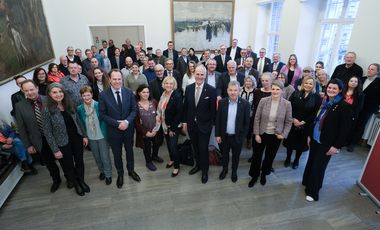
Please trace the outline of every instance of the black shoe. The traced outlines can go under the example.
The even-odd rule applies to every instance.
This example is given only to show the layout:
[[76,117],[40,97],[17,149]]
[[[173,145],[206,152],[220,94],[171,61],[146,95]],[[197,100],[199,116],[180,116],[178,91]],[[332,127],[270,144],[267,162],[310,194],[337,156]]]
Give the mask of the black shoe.
[[74,187],[74,183],[68,180],[67,183],[67,187],[68,189],[72,189]]
[[152,161],[154,161],[158,163],[163,163],[164,161],[161,157],[157,156],[153,156],[152,159]]
[[208,181],[208,174],[206,173],[202,173],[202,177],[201,180],[202,184],[206,184]]
[[270,171],[271,172],[273,172],[274,174],[275,170],[273,167],[272,167]]
[[179,173],[179,168],[178,170],[175,174],[174,171],[174,169],[171,175],[171,177],[176,177]]
[[141,180],[139,176],[135,171],[130,171],[132,172],[128,172],[128,174],[131,178],[132,176],[132,179],[138,182],[142,181]]
[[257,182],[257,178],[253,178],[249,181],[248,186],[250,188],[252,188],[255,184]]
[[122,188],[123,184],[123,176],[118,176],[116,184],[119,189]]
[[248,158],[248,162],[251,163],[253,159],[253,157],[249,157],[251,158]]
[[238,177],[236,172],[232,172],[231,179],[232,182],[235,183],[237,182],[238,178]]
[[60,188],[61,180],[55,180],[57,181],[53,181],[53,183],[50,189],[51,194],[52,193],[54,193],[58,190],[59,186]]
[[354,145],[351,144],[347,146],[347,151],[349,152],[353,152],[354,150]]
[[106,185],[110,185],[112,182],[112,178],[110,177],[106,177],[105,180]]
[[85,193],[89,193],[90,192],[90,188],[84,181],[78,180],[78,182],[80,186]]
[[198,172],[199,170],[200,172],[200,167],[196,166],[189,171],[189,175],[192,175]]
[[172,164],[167,163],[166,166],[166,168],[170,168],[174,165],[174,161]]
[[99,175],[99,179],[102,180],[106,179],[105,178],[105,175],[102,171]]
[[265,185],[266,183],[266,175],[261,175],[260,182],[261,185]]
[[85,193],[80,185],[78,183],[74,185],[76,193],[80,196],[84,196],[85,194]]
[[24,160],[23,162],[22,160],[21,167],[21,171],[25,172],[23,173],[28,173],[32,172],[32,168],[31,170],[30,165],[28,165],[28,163]]
[[284,167],[286,168],[290,166],[290,160],[286,159],[284,163]]
[[38,174],[38,170],[32,165],[29,165],[29,167],[31,170],[30,175],[37,175]]
[[220,180],[226,179],[225,178],[228,172],[228,170],[224,169],[223,169],[220,174],[219,177]]
[[297,169],[299,165],[299,163],[297,162],[293,162],[292,167],[292,169]]

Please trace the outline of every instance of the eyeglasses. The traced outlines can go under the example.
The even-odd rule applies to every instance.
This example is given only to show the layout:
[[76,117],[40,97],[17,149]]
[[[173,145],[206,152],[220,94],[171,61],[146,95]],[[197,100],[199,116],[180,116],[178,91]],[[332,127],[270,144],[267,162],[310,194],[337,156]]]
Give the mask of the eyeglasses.
[[66,51],[73,51],[75,50],[69,49]]
[[310,73],[312,71],[308,70],[305,70],[302,72],[306,73]]

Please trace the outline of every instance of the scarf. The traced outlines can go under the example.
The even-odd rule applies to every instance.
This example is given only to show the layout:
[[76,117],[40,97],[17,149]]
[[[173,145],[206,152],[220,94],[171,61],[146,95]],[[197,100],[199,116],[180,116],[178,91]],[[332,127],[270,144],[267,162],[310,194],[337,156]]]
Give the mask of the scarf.
[[93,100],[90,106],[84,103],[84,107],[85,111],[86,119],[88,123],[88,127],[90,128],[92,133],[95,135],[96,135],[96,131],[95,116],[96,116],[95,111],[94,102]]
[[338,94],[333,100],[329,100],[329,98],[327,95],[325,96],[324,97],[321,105],[317,114],[316,121],[320,123],[319,128],[320,131],[322,129],[324,120],[330,109],[340,102],[343,98],[344,97],[340,94]]

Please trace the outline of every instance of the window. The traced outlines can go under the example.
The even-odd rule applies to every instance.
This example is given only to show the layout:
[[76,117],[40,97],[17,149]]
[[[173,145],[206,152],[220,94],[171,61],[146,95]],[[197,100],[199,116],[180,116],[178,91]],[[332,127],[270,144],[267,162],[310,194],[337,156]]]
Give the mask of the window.
[[281,17],[283,2],[282,0],[274,0],[269,3],[271,8],[270,12],[270,24],[268,34],[267,47],[267,55],[273,56],[272,55],[273,53],[278,52],[279,36],[279,32]]
[[360,0],[328,0],[327,3],[325,13],[321,21],[321,35],[317,59],[323,61],[325,64],[325,68],[331,72],[335,67],[337,65],[343,63],[344,55],[347,51],[347,49],[350,39],[354,21],[355,19],[359,4]]

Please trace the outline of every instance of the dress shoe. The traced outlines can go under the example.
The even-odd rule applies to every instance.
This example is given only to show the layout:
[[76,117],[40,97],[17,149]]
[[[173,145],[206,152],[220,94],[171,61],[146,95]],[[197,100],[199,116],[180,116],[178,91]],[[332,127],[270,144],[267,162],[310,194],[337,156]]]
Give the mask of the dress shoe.
[[299,163],[297,162],[293,162],[292,167],[292,169],[297,169],[299,165]]
[[105,178],[105,175],[102,171],[99,175],[99,179],[102,180],[106,179]]
[[200,168],[197,166],[196,166],[189,171],[189,175],[192,175],[198,172],[199,170],[200,172]]
[[284,163],[284,167],[286,168],[290,166],[290,160],[286,159]]
[[208,174],[207,173],[203,173],[202,176],[201,180],[202,184],[206,184],[208,180]]
[[152,159],[152,161],[154,161],[158,163],[163,163],[164,160],[160,157],[158,156],[153,156]]
[[251,158],[248,158],[248,162],[251,163],[253,159],[253,157],[249,157]]
[[238,177],[236,172],[232,172],[231,179],[232,182],[235,183],[237,182],[238,178]]
[[23,171],[25,173],[30,173],[32,171],[27,162],[26,161],[25,159],[23,162],[22,160],[21,167],[21,171]]
[[228,170],[223,169],[220,174],[219,177],[220,180],[226,179],[225,178],[228,172]]
[[132,176],[132,179],[138,182],[142,181],[141,180],[139,176],[135,171],[130,171],[132,172],[128,172],[128,174],[131,178]]
[[347,151],[349,152],[353,152],[354,150],[354,145],[351,144],[347,146]]
[[122,188],[123,184],[123,176],[118,176],[116,184],[119,189]]
[[171,175],[171,177],[176,177],[179,173],[179,169],[174,169]]
[[110,177],[106,177],[105,180],[106,185],[110,185],[112,182],[112,178]]
[[89,193],[90,192],[90,188],[84,181],[78,180],[78,182],[80,186],[85,193]]
[[74,187],[74,183],[68,180],[67,181],[67,187],[68,189],[72,189]]
[[261,185],[265,185],[266,183],[266,175],[261,175],[260,182]]
[[29,167],[31,170],[30,175],[37,175],[38,173],[37,169],[32,165],[29,165]]
[[310,202],[314,202],[315,201],[313,197],[307,195],[306,197],[306,201]]
[[51,194],[52,193],[55,193],[58,189],[61,183],[61,180],[57,180],[53,181],[53,183],[50,189]]
[[147,163],[146,162],[146,167],[151,171],[156,171],[157,169],[155,165],[151,162]]
[[249,181],[248,186],[250,188],[252,188],[255,184],[257,182],[257,178],[253,178]]
[[167,163],[166,166],[166,168],[171,168],[174,164],[174,162],[170,163],[172,164]]
[[78,183],[74,185],[76,193],[80,196],[84,196],[85,194],[85,193],[80,185]]

